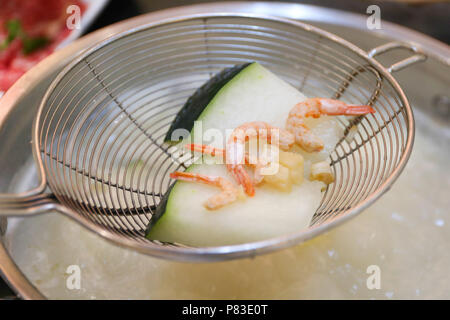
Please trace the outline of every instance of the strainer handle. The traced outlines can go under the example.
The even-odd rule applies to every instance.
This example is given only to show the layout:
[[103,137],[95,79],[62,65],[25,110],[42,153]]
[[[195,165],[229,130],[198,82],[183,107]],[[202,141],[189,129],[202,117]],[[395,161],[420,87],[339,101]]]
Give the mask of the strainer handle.
[[386,69],[391,73],[402,70],[407,67],[414,64],[425,61],[427,59],[427,55],[419,48],[415,45],[411,43],[395,41],[394,42],[390,42],[379,46],[372,49],[367,53],[369,57],[373,58],[379,55],[393,50],[400,49],[405,49],[415,54],[407,58],[393,64]]
[[48,212],[57,209],[58,204],[53,195],[44,193],[44,188],[38,188],[36,189],[25,193],[19,194],[0,194],[0,216],[22,216],[39,214]]

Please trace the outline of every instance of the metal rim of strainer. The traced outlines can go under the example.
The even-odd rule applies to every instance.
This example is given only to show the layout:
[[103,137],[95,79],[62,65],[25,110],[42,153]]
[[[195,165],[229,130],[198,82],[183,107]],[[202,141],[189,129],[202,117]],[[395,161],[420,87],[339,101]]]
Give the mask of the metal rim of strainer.
[[154,23],[146,24],[112,36],[97,44],[82,53],[61,71],[52,82],[40,104],[33,126],[33,155],[38,166],[40,185],[34,190],[35,194],[41,193],[47,188],[47,181],[45,171],[40,153],[41,152],[37,138],[39,134],[39,121],[47,100],[58,84],[70,70],[86,57],[97,50],[121,38],[136,32],[150,28],[178,22],[204,18],[229,17],[264,19],[282,23],[289,24],[328,39],[354,52],[362,58],[370,62],[382,76],[395,90],[406,113],[408,121],[406,146],[397,166],[385,181],[365,199],[350,209],[320,225],[311,227],[307,230],[302,230],[293,234],[287,235],[265,240],[243,244],[201,248],[147,245],[146,243],[133,240],[110,232],[87,219],[82,218],[76,211],[57,203],[48,206],[47,211],[54,209],[70,217],[101,236],[121,246],[126,247],[157,257],[174,260],[205,261],[225,260],[253,256],[288,247],[308,240],[325,231],[342,223],[355,216],[369,206],[390,188],[405,167],[411,153],[414,139],[414,124],[413,113],[405,95],[397,82],[387,70],[368,53],[354,45],[330,33],[307,24],[283,18],[264,15],[227,13],[219,14],[198,14],[168,19]]

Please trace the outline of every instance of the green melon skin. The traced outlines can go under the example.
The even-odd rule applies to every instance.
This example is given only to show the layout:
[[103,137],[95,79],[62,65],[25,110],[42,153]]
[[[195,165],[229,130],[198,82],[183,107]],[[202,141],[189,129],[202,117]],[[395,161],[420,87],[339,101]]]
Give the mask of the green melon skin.
[[[160,217],[149,231],[147,238],[167,242],[174,242],[190,246],[201,247],[229,245],[245,243],[267,239],[296,232],[309,226],[312,217],[322,198],[321,188],[325,185],[321,182],[305,180],[300,186],[294,186],[290,193],[282,192],[269,187],[262,186],[257,188],[255,196],[243,199],[217,210],[211,211],[204,208],[203,204],[206,199],[219,191],[219,189],[202,184],[177,181],[169,194],[164,214]],[[232,179],[223,165],[194,165],[189,167],[187,171],[213,175],[219,175]]]
[[225,69],[213,77],[201,87],[195,91],[195,93],[189,98],[185,104],[177,114],[168,131],[165,137],[165,142],[171,143],[175,143],[179,141],[172,141],[172,134],[177,129],[185,129],[190,132],[194,125],[194,121],[198,119],[200,115],[205,109],[221,88],[223,87],[241,71],[252,63],[246,63]]
[[[203,184],[177,181],[171,190],[162,201],[147,231],[147,238],[167,242],[174,242],[192,246],[216,246],[238,244],[262,240],[295,232],[308,227],[311,219],[322,198],[321,190],[324,185],[320,182],[311,182],[306,179],[302,185],[293,187],[290,193],[281,192],[267,186],[257,187],[255,197],[249,197],[214,211],[207,210],[202,206],[206,199],[221,190]],[[219,130],[224,134],[245,122],[256,121],[265,121],[277,127],[284,127],[289,112],[295,104],[305,99],[304,95],[287,83],[257,63],[252,63],[241,70],[218,91],[198,117],[202,122],[203,132],[211,128]],[[195,164],[189,167],[187,171],[226,177],[232,180],[224,165]],[[212,141],[212,146],[224,148],[224,141]]]

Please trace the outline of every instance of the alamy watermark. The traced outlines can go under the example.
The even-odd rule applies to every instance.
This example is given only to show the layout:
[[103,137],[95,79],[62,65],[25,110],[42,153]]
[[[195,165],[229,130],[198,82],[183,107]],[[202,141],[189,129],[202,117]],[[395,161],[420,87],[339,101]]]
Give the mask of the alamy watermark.
[[66,271],[66,275],[68,275],[66,281],[66,288],[70,290],[80,290],[81,288],[81,268],[77,265],[71,265],[67,267]]
[[369,5],[366,10],[366,13],[370,15],[367,19],[366,21],[366,25],[369,30],[373,30],[377,29],[378,30],[382,28],[381,25],[381,10],[379,6],[377,5]]
[[381,289],[381,270],[379,266],[377,265],[371,265],[367,267],[366,272],[369,276],[366,281],[366,285],[369,290],[380,289]]
[[80,29],[81,27],[81,22],[80,24],[81,18],[81,10],[79,6],[75,5],[71,5],[67,7],[66,12],[69,15],[66,20],[66,25],[69,30]]
[[[195,121],[191,132],[185,129],[181,128],[174,130],[171,135],[171,141],[178,142],[177,149],[173,154],[179,159],[184,159],[186,156],[191,157],[194,153],[193,164],[240,164],[261,165],[260,173],[263,175],[273,175],[277,173],[279,169],[279,159],[280,129],[277,128],[267,129],[248,127],[250,128],[227,129],[224,131],[215,128],[203,129],[202,121]],[[203,150],[185,148],[190,145],[194,145]],[[214,156],[213,158],[203,156],[203,154],[208,154]],[[234,138],[230,143],[229,138],[232,134]],[[210,147],[212,145],[216,146],[214,148]]]

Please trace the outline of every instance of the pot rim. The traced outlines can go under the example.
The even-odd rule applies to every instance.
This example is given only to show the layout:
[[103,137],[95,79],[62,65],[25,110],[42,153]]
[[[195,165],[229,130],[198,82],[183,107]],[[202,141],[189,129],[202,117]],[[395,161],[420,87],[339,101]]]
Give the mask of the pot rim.
[[[41,62],[17,81],[0,100],[0,128],[18,101],[43,78],[48,77],[51,73],[67,64],[73,57],[92,45],[117,33],[145,24],[161,21],[168,19],[191,14],[208,13],[212,14],[221,12],[234,13],[270,14],[270,15],[315,23],[335,24],[356,29],[366,28],[366,16],[334,9],[323,8],[310,5],[283,3],[253,2],[235,2],[229,3],[219,2],[186,6],[167,9],[134,17],[103,28],[76,41],[70,45],[56,52]],[[416,31],[389,22],[383,21],[383,29],[375,32],[376,36],[399,40],[410,39],[425,51],[430,57],[450,66],[450,47],[439,41]],[[18,295],[25,299],[42,299],[46,298],[25,276],[14,262],[4,246],[0,241],[0,274]]]

